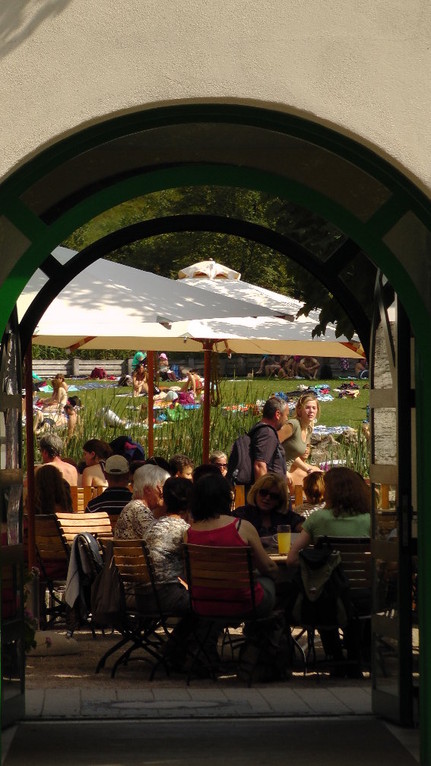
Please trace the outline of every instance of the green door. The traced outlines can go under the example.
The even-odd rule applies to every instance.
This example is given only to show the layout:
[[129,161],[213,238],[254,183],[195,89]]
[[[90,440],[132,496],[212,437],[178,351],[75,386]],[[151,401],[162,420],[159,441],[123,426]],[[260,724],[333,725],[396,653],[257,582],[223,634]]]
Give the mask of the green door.
[[1,697],[2,728],[24,717],[25,707],[24,688],[25,668],[23,609],[23,581],[24,561],[22,537],[22,509],[21,430],[21,364],[16,323],[12,321],[6,329],[1,349],[0,434],[0,496],[2,519],[0,559],[1,571]]
[[411,725],[417,721],[418,655],[418,636],[416,616],[416,562],[417,546],[412,477],[415,472],[415,406],[412,356],[413,344],[409,321],[396,298],[388,307],[388,287],[379,275],[376,290],[375,314],[371,338],[370,417],[372,433],[371,479],[373,490],[373,514],[372,545],[374,573],[373,591],[372,646],[373,678],[372,696],[373,712],[402,725]]

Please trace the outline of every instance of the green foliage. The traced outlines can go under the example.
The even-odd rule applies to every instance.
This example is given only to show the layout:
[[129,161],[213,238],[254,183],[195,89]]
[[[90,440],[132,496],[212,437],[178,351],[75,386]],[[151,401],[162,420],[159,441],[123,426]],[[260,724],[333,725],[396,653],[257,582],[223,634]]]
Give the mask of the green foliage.
[[[127,433],[135,440],[142,444],[147,452],[148,429],[144,422],[146,414],[141,408],[146,399],[134,400],[131,395],[131,389],[112,387],[107,383],[101,388],[79,391],[83,406],[79,427],[75,435],[66,443],[65,454],[78,462],[82,459],[82,445],[88,439],[97,437],[109,442],[117,436]],[[256,402],[263,402],[273,393],[295,391],[299,381],[258,379],[251,380],[237,379],[230,380],[222,379],[220,383],[222,406],[211,408],[210,441],[210,450],[219,449],[229,452],[233,442],[239,434],[248,430],[260,417]],[[154,453],[167,458],[178,452],[188,454],[197,466],[202,460],[203,409],[191,410],[176,408],[181,414],[177,420],[170,419],[154,425]],[[368,389],[361,389],[360,396],[354,399],[346,398],[321,403],[321,416],[318,422],[329,426],[344,425],[358,430],[365,417],[369,396]],[[361,439],[356,455],[354,445],[346,446],[346,456],[342,458],[361,466],[361,473],[368,476],[368,453]],[[115,427],[104,425],[100,410],[105,407],[110,409],[131,426],[126,430],[122,425]],[[35,461],[40,461],[35,437]],[[336,387],[336,381],[328,381],[329,386]]]
[[[245,189],[201,186],[165,190],[127,201],[98,216],[76,231],[64,244],[79,251],[103,236],[137,222],[170,215],[193,214],[209,214],[238,219],[261,225],[290,237],[311,253],[325,261],[346,239],[340,231],[323,219],[308,210],[281,199],[262,193]],[[322,309],[317,335],[323,332],[328,322],[334,322],[340,335],[353,336],[354,329],[334,297],[299,264],[264,246],[240,237],[210,232],[187,232],[166,234],[129,244],[111,253],[112,260],[175,279],[179,270],[197,261],[211,258],[240,272],[243,280],[307,301],[303,314],[314,308]],[[345,282],[355,285],[355,292],[365,309],[371,313],[375,268],[363,253],[358,255],[354,264],[346,264]]]

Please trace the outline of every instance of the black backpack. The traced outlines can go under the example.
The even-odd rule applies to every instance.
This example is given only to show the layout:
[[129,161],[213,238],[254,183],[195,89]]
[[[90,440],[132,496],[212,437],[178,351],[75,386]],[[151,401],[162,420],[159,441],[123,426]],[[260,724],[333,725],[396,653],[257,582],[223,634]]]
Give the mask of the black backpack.
[[324,538],[317,542],[314,548],[307,548],[299,552],[300,572],[296,582],[296,594],[287,607],[294,624],[323,625],[337,625],[343,628],[354,613],[350,591],[349,581],[342,567],[340,552],[335,550],[329,542]]
[[[265,427],[271,427],[264,423],[258,423],[248,432],[238,437],[234,442],[228,459],[227,478],[232,484],[246,485],[254,483],[254,474],[253,465],[254,459],[252,445],[252,435],[258,428]],[[278,448],[278,444],[272,458],[273,461]]]

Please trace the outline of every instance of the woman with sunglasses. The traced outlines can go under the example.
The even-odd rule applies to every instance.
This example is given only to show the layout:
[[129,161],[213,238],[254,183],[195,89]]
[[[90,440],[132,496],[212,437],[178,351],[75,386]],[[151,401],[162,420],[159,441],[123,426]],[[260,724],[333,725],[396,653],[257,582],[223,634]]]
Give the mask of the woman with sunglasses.
[[309,392],[300,396],[297,403],[293,418],[288,420],[278,431],[278,435],[285,452],[287,468],[287,479],[291,492],[295,485],[301,485],[305,476],[315,471],[320,471],[320,467],[311,465],[307,462],[310,452],[311,436],[315,422],[320,414],[320,406],[316,394]]
[[260,477],[252,486],[247,495],[247,504],[234,510],[234,515],[250,522],[256,529],[260,537],[271,536],[277,533],[277,525],[284,524],[289,524],[293,533],[301,531],[304,518],[290,509],[290,500],[285,479],[279,474],[268,473]]

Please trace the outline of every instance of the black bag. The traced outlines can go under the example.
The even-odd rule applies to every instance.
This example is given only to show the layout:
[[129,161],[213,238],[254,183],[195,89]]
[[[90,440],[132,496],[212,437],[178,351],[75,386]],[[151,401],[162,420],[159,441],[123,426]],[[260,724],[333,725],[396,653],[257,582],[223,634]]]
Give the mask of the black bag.
[[293,623],[304,625],[318,625],[345,626],[353,614],[353,608],[351,600],[349,581],[342,568],[340,552],[333,549],[330,543],[325,538],[317,542],[314,548],[306,548],[299,553],[300,565],[300,573],[296,582],[297,588],[297,594],[290,609],[291,619]]
[[112,542],[108,541],[106,544],[103,568],[94,581],[91,588],[91,609],[93,622],[102,627],[115,627],[122,623],[126,609],[126,603],[125,596],[119,574],[113,558],[113,549]]
[[290,669],[292,654],[290,632],[283,613],[276,613],[270,617],[245,626],[244,632],[245,636],[245,642],[240,651],[237,674],[239,679],[248,682],[265,682],[285,680],[290,677]]
[[123,435],[116,438],[109,443],[114,453],[121,455],[126,458],[130,462],[136,460],[145,460],[145,451],[143,446],[128,436]]
[[[253,465],[254,461],[252,437],[253,433],[259,428],[264,427],[269,427],[264,423],[258,423],[248,432],[238,437],[234,442],[228,459],[227,478],[233,484],[247,485],[254,483],[254,474]],[[272,462],[278,449],[278,444],[272,458]]]
[[253,468],[251,452],[251,439],[249,433],[245,433],[236,439],[233,444],[228,460],[227,477],[230,482],[237,484],[250,484],[253,480]]

